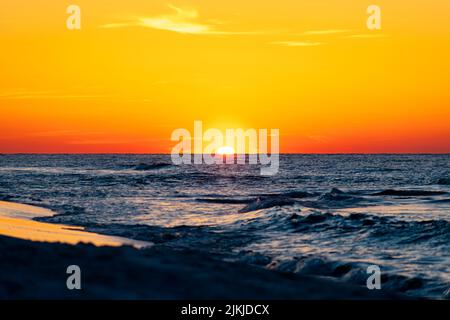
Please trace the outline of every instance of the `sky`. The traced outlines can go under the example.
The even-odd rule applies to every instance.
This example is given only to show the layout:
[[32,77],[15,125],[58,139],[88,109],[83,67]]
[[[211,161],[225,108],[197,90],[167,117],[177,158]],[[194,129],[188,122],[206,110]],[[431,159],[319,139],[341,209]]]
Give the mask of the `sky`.
[[[180,128],[193,129],[194,120],[202,120],[204,128],[280,129],[280,151],[284,153],[450,153],[450,2],[446,0],[339,0],[300,1],[296,0],[176,0],[170,1],[148,0],[86,0],[60,1],[2,0],[0,7],[0,153],[169,153],[175,144],[170,138],[173,130]],[[368,6],[373,4],[381,7],[381,30],[369,30],[366,25]],[[65,11],[73,3],[81,8],[81,30],[69,30],[66,24],[69,14]]]

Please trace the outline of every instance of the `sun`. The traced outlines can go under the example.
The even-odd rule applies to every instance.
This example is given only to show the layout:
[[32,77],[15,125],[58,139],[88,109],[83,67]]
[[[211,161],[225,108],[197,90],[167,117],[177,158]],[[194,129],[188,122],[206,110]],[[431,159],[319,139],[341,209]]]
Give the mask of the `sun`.
[[230,146],[223,146],[218,148],[216,154],[221,155],[231,155],[235,153],[234,148]]

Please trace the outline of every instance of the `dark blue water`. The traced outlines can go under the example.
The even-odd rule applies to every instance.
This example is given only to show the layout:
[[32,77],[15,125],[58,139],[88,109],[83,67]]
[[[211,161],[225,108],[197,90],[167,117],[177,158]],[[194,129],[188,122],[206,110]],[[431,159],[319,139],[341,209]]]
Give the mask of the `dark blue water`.
[[279,174],[269,177],[261,176],[258,165],[172,165],[169,156],[157,155],[1,155],[0,160],[0,200],[25,203],[49,208],[59,213],[45,221],[86,226],[91,230],[176,246],[189,247],[210,252],[226,259],[255,264],[282,271],[328,276],[353,283],[364,284],[367,278],[366,267],[371,264],[380,265],[382,273],[383,288],[416,296],[437,298],[449,296],[450,278],[450,155],[281,155]]

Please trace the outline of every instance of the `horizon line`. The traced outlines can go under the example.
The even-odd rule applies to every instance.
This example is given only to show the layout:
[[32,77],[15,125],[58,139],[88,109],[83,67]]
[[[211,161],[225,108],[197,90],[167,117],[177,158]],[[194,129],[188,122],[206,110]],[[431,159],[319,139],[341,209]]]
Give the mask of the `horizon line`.
[[[280,153],[274,153],[280,155],[450,155],[450,152],[282,152]],[[63,152],[0,152],[0,156],[11,155],[166,155],[170,156],[172,153],[154,153],[112,152],[103,153],[93,152],[71,152],[67,153]],[[233,154],[236,155],[257,155],[262,154],[271,155],[272,153],[246,153],[244,154]],[[188,155],[197,155],[200,153],[192,153]],[[203,153],[203,155],[211,155],[207,153]],[[227,156],[225,153],[223,156]]]

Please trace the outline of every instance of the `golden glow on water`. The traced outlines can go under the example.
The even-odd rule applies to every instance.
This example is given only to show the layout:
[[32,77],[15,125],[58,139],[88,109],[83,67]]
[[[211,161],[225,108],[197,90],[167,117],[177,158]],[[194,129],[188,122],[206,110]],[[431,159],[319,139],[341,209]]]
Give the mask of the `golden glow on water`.
[[229,146],[224,146],[217,149],[217,154],[220,155],[231,155],[235,154],[235,151],[233,147]]

